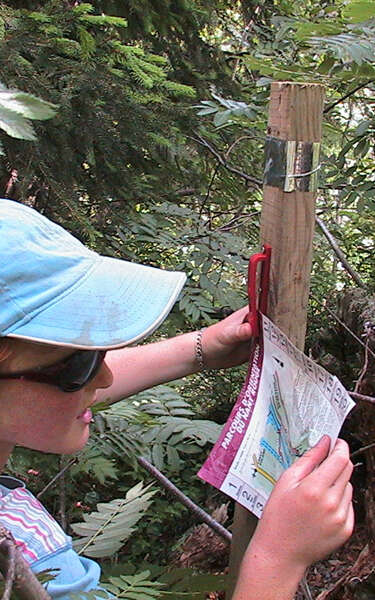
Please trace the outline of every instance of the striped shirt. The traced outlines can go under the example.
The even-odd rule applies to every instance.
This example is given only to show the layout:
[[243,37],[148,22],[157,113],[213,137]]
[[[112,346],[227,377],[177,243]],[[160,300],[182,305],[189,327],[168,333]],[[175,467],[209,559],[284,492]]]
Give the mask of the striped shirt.
[[47,555],[71,545],[70,539],[38,500],[23,486],[10,490],[1,485],[5,478],[0,476],[0,523],[11,532],[24,557],[30,565]]
[[71,540],[38,500],[27,490],[23,482],[11,477],[0,476],[0,524],[12,534],[25,559],[35,573],[47,569],[55,570],[57,574],[55,578],[47,584],[47,591],[53,599],[68,600],[71,593],[78,593],[95,589],[99,586],[100,566],[93,560],[80,556],[73,550]]

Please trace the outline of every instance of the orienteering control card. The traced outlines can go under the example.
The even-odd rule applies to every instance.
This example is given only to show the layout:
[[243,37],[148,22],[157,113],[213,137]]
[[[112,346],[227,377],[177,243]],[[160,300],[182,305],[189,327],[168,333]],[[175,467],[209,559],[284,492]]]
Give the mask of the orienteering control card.
[[204,480],[216,487],[260,517],[266,502],[278,478],[298,457],[317,443],[325,433],[331,437],[333,447],[345,418],[355,403],[337,378],[331,375],[294,346],[284,334],[264,315],[260,315],[261,323],[259,340],[254,346],[246,381],[219,438],[198,474]]

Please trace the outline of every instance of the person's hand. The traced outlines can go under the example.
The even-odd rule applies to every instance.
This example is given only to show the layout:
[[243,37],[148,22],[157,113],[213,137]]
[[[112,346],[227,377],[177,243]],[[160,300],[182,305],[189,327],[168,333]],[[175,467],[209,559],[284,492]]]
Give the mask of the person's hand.
[[330,445],[329,436],[324,436],[317,445],[304,454],[280,477],[268,501],[249,547],[249,551],[259,553],[270,561],[275,560],[276,564],[302,571],[314,562],[321,559],[343,544],[351,535],[354,523],[354,517],[352,503],[352,487],[349,481],[353,468],[349,455],[348,445],[342,440],[338,439],[331,454],[327,457]]
[[242,363],[249,359],[250,349],[250,341],[252,334],[250,323],[244,321],[248,311],[248,307],[244,307],[221,321],[210,326],[204,331],[202,339],[202,346],[204,363],[207,368],[214,369],[233,367]]

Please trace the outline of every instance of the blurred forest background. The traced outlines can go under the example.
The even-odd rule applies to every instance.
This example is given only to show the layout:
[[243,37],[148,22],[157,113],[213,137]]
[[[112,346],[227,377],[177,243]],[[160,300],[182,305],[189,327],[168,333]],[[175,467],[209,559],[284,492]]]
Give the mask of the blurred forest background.
[[[54,0],[45,2],[0,2],[0,55],[1,195],[25,203],[63,225],[90,247],[104,254],[186,272],[189,279],[177,306],[156,336],[169,336],[205,326],[246,303],[246,273],[248,257],[257,250],[262,196],[263,158],[270,81],[319,82],[326,87],[323,141],[306,352],[339,377],[349,390],[361,396],[342,433],[355,453],[357,532],[342,552],[309,570],[311,598],[374,598],[375,490],[375,366],[375,256],[374,251],[375,205],[374,148],[375,134],[375,2],[371,0],[307,0],[301,3],[284,0],[108,0],[88,2]],[[233,510],[224,497],[198,480],[196,474],[227,417],[244,378],[246,367],[224,372],[207,372],[143,393],[97,413],[90,445],[75,461],[18,449],[8,471],[24,479],[69,532],[79,538],[78,547],[101,561],[109,588],[121,598],[218,598],[225,587],[226,544],[197,526],[195,516],[157,486],[136,460],[143,455],[198,504],[230,526]],[[44,104],[11,90],[20,90],[49,103]],[[43,490],[59,472],[57,482]]]

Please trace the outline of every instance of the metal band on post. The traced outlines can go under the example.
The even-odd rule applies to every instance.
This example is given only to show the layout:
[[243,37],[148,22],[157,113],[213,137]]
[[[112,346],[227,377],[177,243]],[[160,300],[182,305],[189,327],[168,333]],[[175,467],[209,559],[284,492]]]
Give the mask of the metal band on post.
[[312,142],[289,141],[269,136],[266,138],[265,157],[264,184],[281,189],[285,192],[299,191],[306,192],[316,192],[317,188],[317,175],[320,168],[319,158],[320,154],[320,142]]

